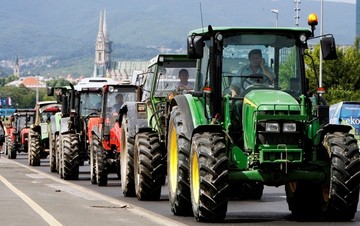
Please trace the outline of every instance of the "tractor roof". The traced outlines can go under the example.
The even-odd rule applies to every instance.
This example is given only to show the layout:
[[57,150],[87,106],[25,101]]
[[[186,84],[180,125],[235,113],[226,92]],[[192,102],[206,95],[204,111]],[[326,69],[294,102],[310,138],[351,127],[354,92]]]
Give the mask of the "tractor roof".
[[[287,34],[291,33],[296,34],[305,33],[308,37],[311,35],[311,31],[309,28],[297,27],[212,27],[212,28],[214,32],[233,33],[239,33],[237,34],[246,33],[257,33],[280,34]],[[208,33],[208,27],[203,27],[205,28],[201,28],[191,31],[190,30],[189,36],[193,35],[194,34],[199,34],[199,35]]]
[[188,59],[186,54],[181,54],[167,53],[163,53],[161,54],[160,54],[150,60],[149,63],[148,67],[150,67],[160,62],[171,61],[195,61],[191,59]]
[[85,78],[81,80],[78,84],[74,86],[75,90],[80,91],[87,88],[101,88],[105,85],[108,84],[112,84],[117,83],[116,81],[110,78],[103,78],[97,77],[93,77],[91,78]]

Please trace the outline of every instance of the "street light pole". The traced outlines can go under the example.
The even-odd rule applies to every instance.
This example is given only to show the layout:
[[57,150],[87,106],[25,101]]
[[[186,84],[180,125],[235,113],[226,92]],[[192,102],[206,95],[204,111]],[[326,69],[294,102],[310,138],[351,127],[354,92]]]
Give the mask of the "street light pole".
[[276,27],[278,27],[278,18],[279,10],[277,9],[271,9],[271,12],[276,14]]

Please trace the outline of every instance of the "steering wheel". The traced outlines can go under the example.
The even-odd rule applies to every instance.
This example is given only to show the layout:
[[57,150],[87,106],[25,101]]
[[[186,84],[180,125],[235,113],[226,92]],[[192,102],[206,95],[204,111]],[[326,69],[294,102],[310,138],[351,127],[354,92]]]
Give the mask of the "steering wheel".
[[223,93],[228,93],[229,91],[232,80],[235,77],[240,77],[237,74],[229,72],[222,72],[222,79],[223,89]]
[[[253,85],[254,83],[250,81],[256,79],[256,83],[262,83],[267,82],[270,86],[271,84],[271,82],[269,78],[263,74],[259,73],[260,74],[252,74],[245,76],[239,76],[242,78],[241,82],[241,86],[243,90],[246,90],[248,86]],[[248,85],[246,88],[245,85],[245,81]]]

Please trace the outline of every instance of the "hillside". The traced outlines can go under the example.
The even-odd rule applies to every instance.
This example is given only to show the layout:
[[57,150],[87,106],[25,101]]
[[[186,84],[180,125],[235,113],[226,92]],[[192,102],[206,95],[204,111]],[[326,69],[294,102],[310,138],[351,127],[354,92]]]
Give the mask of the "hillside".
[[[200,4],[191,0],[159,0],[155,1],[139,0],[135,1],[115,0],[102,1],[98,0],[61,0],[57,1],[39,0],[26,1],[22,0],[3,1],[0,10],[0,26],[2,30],[0,34],[0,60],[13,60],[17,54],[21,58],[26,58],[44,56],[51,56],[53,60],[59,60],[65,64],[70,64],[77,59],[86,59],[91,62],[94,52],[94,44],[98,27],[100,10],[107,9],[107,23],[110,37],[114,44],[113,59],[147,59],[158,52],[157,48],[161,46],[174,49],[184,49],[186,45],[185,41],[186,36],[190,30],[201,27]],[[279,9],[279,26],[294,26],[294,2],[287,0],[261,0],[251,1],[223,0],[220,5],[217,1],[210,0],[201,2],[204,26],[211,24],[215,26],[275,26],[275,16],[270,9]],[[332,2],[325,2],[324,33],[333,33],[338,44],[352,44],[355,36],[355,4]],[[300,15],[300,26],[307,26],[306,18],[309,13],[314,12],[320,16],[320,1],[302,1]],[[348,17],[337,16],[339,11]]]

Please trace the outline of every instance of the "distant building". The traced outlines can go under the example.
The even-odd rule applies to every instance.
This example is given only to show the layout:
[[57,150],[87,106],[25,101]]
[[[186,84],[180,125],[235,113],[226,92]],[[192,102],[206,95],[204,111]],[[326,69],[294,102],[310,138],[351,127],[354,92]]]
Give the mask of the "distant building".
[[18,79],[20,76],[20,69],[18,57],[17,55],[13,69],[13,73]]
[[26,87],[31,89],[42,88],[46,88],[46,83],[44,80],[44,78],[35,76],[30,76],[28,77],[22,77],[17,80],[14,81],[6,84],[5,86],[13,86],[18,87],[22,85]]
[[99,28],[96,41],[95,50],[94,74],[94,77],[106,77],[106,75],[107,71],[111,71],[111,61],[112,43],[110,40],[110,36],[108,30],[107,31],[106,16],[106,12],[104,9],[103,13],[101,10],[100,15]]
[[110,41],[110,36],[107,28],[106,17],[106,10],[100,12],[99,28],[96,41],[95,48],[95,55],[94,66],[93,77],[105,77],[114,79],[116,81],[121,81],[125,79],[130,79],[134,71],[146,71],[147,69],[148,61],[112,61],[111,55],[112,51],[112,41]]

